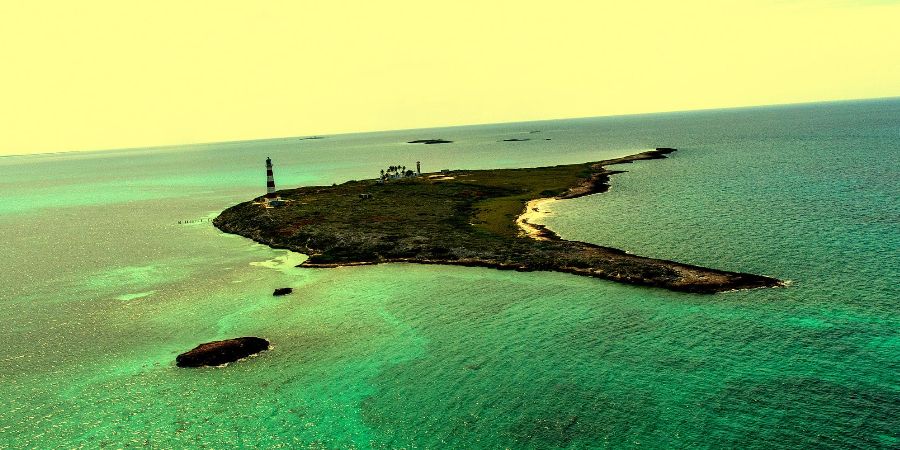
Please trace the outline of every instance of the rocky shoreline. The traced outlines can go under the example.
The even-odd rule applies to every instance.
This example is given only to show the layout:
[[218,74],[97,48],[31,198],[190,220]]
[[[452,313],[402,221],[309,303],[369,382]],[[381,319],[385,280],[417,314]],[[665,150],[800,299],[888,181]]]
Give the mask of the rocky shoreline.
[[659,148],[615,159],[601,161],[591,166],[592,174],[580,184],[571,188],[565,193],[555,198],[560,199],[572,199],[588,195],[607,192],[609,188],[610,176],[625,172],[620,170],[607,170],[605,166],[621,164],[628,164],[638,161],[644,160],[665,159],[667,155],[676,151],[674,148]]
[[[336,263],[306,263],[296,266],[306,268],[333,268],[374,265],[388,263],[405,263],[431,265],[444,265],[487,268],[523,272],[552,271],[590,277],[640,286],[660,288],[678,292],[708,294],[771,287],[783,287],[784,283],[774,278],[752,274],[723,271],[658,259],[651,260],[659,267],[673,269],[681,273],[681,282],[672,283],[667,280],[653,277],[636,277],[620,272],[609,272],[599,269],[565,266],[560,266],[550,269],[478,259],[430,260],[407,258],[401,258],[374,262]],[[631,257],[646,262],[649,258],[629,255],[621,250],[596,246],[597,251],[616,257]]]

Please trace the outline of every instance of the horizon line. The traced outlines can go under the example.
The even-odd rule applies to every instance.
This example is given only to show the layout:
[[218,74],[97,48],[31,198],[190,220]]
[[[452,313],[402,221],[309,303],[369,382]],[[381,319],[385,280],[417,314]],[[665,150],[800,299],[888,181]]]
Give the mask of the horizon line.
[[114,147],[95,149],[82,149],[0,155],[0,158],[57,155],[76,153],[92,153],[122,151],[131,151],[153,149],[162,149],[179,147],[244,143],[290,139],[307,139],[315,137],[320,138],[359,134],[443,129],[495,125],[527,124],[531,123],[570,120],[653,115],[749,109],[788,106],[799,106],[832,103],[845,103],[900,99],[900,95],[894,96],[826,100],[793,102],[787,103],[761,104],[678,110],[651,111],[621,114],[612,114],[592,116],[562,117],[516,121],[491,122],[487,123],[473,123],[427,127],[366,130],[362,130],[322,134],[294,135],[219,141],[209,141],[127,147]]

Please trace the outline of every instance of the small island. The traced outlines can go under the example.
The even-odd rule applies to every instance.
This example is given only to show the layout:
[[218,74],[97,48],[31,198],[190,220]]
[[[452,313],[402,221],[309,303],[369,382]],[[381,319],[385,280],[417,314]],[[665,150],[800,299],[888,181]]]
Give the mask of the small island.
[[273,293],[273,296],[284,296],[292,293],[293,289],[289,287],[286,287],[282,288],[276,288]]
[[522,271],[555,271],[683,292],[712,293],[741,289],[782,286],[783,282],[771,277],[713,269],[629,254],[614,248],[563,239],[542,225],[533,224],[528,220],[542,202],[551,199],[568,199],[604,192],[608,189],[610,175],[623,172],[606,167],[642,160],[663,159],[676,149],[660,148],[624,157],[596,162],[522,169],[458,170],[400,178],[386,182],[381,180],[350,181],[336,186],[314,186],[278,191],[285,205],[275,208],[262,208],[259,200],[241,203],[222,212],[212,223],[222,231],[240,235],[275,248],[288,249],[310,255],[301,267],[327,268],[353,265],[397,262],[473,266]]
[[442,139],[418,139],[420,140],[415,140],[409,141],[406,143],[415,144],[440,144],[453,143],[453,141]]
[[268,350],[270,346],[269,342],[265,339],[257,337],[242,337],[212,342],[202,344],[185,353],[178,355],[176,359],[176,366],[186,368],[192,368],[208,366],[218,366],[237,361],[243,358]]

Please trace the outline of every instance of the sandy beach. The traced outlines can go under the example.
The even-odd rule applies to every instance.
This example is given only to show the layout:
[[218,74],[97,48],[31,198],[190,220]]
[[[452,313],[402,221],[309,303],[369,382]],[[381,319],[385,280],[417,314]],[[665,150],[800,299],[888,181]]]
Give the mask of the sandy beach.
[[527,236],[537,240],[548,240],[548,230],[542,225],[535,222],[540,222],[540,218],[544,217],[550,213],[548,206],[552,203],[559,201],[555,198],[541,198],[527,202],[523,213],[517,217],[516,222],[523,236]]

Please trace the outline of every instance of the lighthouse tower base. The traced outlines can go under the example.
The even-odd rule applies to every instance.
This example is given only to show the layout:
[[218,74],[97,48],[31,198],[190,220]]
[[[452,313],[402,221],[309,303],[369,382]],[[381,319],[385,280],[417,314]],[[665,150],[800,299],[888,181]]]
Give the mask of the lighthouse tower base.
[[269,197],[264,198],[262,203],[263,207],[268,208],[274,208],[283,206],[286,202],[280,197],[269,198]]

